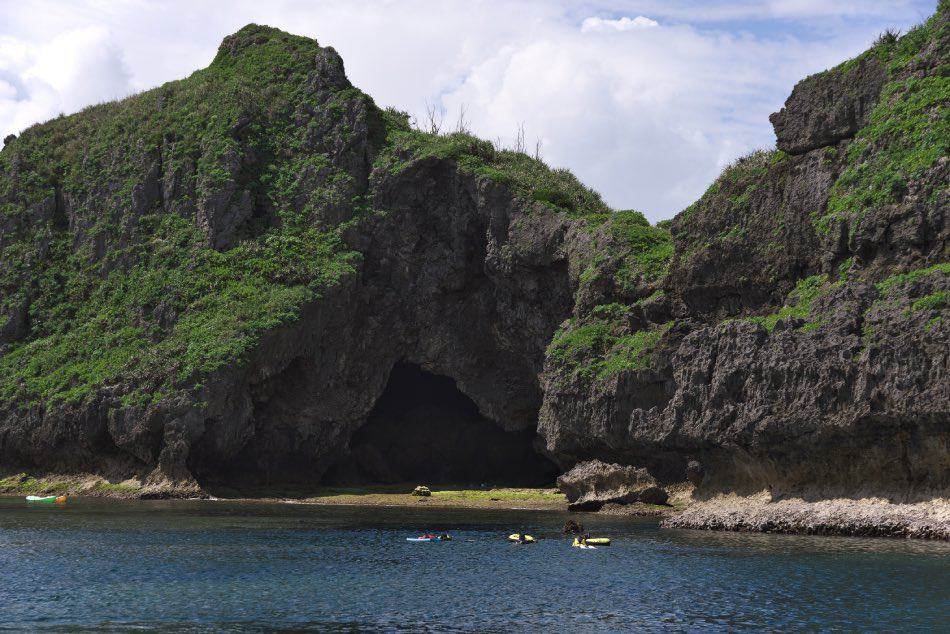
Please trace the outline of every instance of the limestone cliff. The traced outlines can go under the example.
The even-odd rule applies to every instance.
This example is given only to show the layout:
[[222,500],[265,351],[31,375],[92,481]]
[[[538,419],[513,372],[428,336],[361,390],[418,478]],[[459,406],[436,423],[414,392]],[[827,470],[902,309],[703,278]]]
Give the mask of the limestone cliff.
[[[165,491],[191,491],[205,481],[237,478],[318,482],[330,466],[346,460],[349,437],[367,421],[398,361],[450,379],[481,415],[501,431],[523,436],[529,450],[542,397],[538,380],[550,335],[571,310],[579,263],[590,249],[584,218],[608,216],[609,208],[571,176],[521,154],[503,151],[462,132],[441,137],[412,130],[402,113],[382,110],[347,81],[339,55],[310,40],[252,24],[224,40],[211,67],[155,90],[33,127],[6,144],[0,157],[2,329],[0,367],[0,459],[5,468],[99,473],[116,480],[132,476]],[[392,465],[363,464],[363,471],[376,472]]]
[[[554,337],[542,377],[545,396],[538,425],[548,451],[563,466],[594,458],[645,466],[667,482],[693,480],[695,501],[730,494],[764,493],[770,501],[882,498],[894,502],[945,501],[950,483],[950,331],[948,327],[948,200],[950,127],[948,120],[950,30],[945,2],[935,17],[902,38],[885,38],[861,57],[800,82],[774,121],[779,149],[747,156],[728,168],[699,201],[673,219],[671,229],[676,248],[660,290],[643,302],[604,305],[576,316]],[[946,512],[932,522],[844,529],[883,534],[949,535]],[[715,517],[711,527],[795,529],[795,525]],[[707,517],[695,510],[673,524],[702,527]]]
[[[400,112],[381,109],[348,82],[336,51],[267,27],[251,25],[224,40],[212,65],[184,80],[36,126],[7,141],[0,155],[0,463],[5,471],[96,473],[117,482],[134,476],[151,493],[192,493],[212,483],[353,481],[415,477],[434,455],[433,477],[477,479],[515,463],[501,478],[550,478],[589,458],[634,467],[662,485],[690,481],[697,501],[732,493],[823,499],[874,495],[902,503],[943,498],[950,485],[950,397],[948,296],[948,13],[945,2],[930,21],[900,39],[885,38],[857,59],[801,82],[774,121],[779,149],[754,154],[731,165],[701,199],[665,226],[650,226],[639,212],[612,210],[568,173],[460,132],[441,136],[414,130]],[[437,391],[430,403],[402,396]]]

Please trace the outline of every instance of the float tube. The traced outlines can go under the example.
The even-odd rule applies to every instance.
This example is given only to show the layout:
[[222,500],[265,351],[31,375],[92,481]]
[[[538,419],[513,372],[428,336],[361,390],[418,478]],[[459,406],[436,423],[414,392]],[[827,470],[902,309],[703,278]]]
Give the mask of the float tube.
[[451,541],[451,536],[446,534],[441,535],[427,534],[419,537],[411,538],[406,538],[406,542],[432,542]]
[[534,537],[530,535],[525,535],[524,542],[520,541],[521,534],[510,534],[507,539],[512,542],[523,543],[535,543],[536,541]]

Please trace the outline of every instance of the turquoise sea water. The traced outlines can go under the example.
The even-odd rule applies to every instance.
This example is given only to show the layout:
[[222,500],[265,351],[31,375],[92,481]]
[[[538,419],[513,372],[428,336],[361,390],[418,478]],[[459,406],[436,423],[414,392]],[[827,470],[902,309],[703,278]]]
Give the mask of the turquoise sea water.
[[[394,630],[472,631],[771,630],[829,629],[895,631],[946,629],[950,620],[950,543],[717,533],[659,529],[656,520],[601,517],[542,512],[327,507],[199,501],[116,502],[75,500],[65,507],[28,507],[22,500],[0,498],[0,630],[96,630],[255,631],[274,628],[311,628],[325,631]],[[613,537],[613,546],[591,550],[572,549],[559,530],[568,517],[580,518],[595,534]],[[428,531],[448,531],[456,538],[450,543],[407,543],[404,538]],[[535,546],[510,545],[504,536],[522,529],[541,538]]]

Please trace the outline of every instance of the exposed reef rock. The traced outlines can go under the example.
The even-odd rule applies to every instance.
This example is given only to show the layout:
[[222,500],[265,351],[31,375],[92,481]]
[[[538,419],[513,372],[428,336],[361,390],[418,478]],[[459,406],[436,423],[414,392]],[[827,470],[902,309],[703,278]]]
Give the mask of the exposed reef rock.
[[606,504],[619,504],[624,505],[638,502],[657,505],[666,504],[669,498],[668,494],[660,487],[646,469],[605,463],[598,460],[592,460],[577,465],[557,479],[558,488],[566,495],[571,510],[586,511],[597,511]]
[[678,526],[943,537],[950,476],[950,261],[948,247],[950,8],[942,2],[935,17],[900,39],[885,37],[863,56],[801,82],[773,118],[779,149],[753,153],[727,168],[703,196],[669,223],[651,226],[639,211],[614,211],[567,172],[460,132],[441,136],[414,130],[403,113],[381,109],[348,82],[339,55],[311,40],[252,24],[224,40],[212,65],[186,79],[25,130],[0,151],[0,467],[12,473],[95,474],[113,482],[139,482],[149,494],[193,494],[206,485],[389,481],[550,482],[558,471],[573,504],[586,508],[631,501],[660,502],[666,490],[692,490],[693,505],[671,524]]
[[869,537],[913,538],[950,540],[950,501],[941,498],[910,504],[896,504],[887,500],[871,497],[858,499],[832,498],[813,501],[798,499],[773,499],[767,494],[753,496],[726,495],[695,503],[681,513],[663,521],[663,526],[671,528],[697,528],[749,532],[824,534],[842,534]]

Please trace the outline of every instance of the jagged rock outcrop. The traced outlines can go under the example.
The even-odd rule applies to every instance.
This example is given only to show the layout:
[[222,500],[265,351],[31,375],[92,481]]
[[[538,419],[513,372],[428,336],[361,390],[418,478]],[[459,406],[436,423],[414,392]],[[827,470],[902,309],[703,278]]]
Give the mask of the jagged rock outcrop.
[[591,460],[574,466],[570,471],[558,477],[557,482],[558,487],[566,496],[571,510],[589,511],[598,510],[606,504],[629,504],[637,502],[658,505],[666,504],[669,498],[668,494],[660,487],[646,469],[616,464],[608,464],[598,460]]
[[[699,200],[670,222],[652,227],[638,211],[613,211],[571,175],[462,133],[438,136],[412,129],[405,114],[380,109],[347,80],[337,52],[309,40],[252,24],[225,40],[211,66],[182,81],[27,129],[0,154],[0,467],[49,472],[93,472],[114,479],[137,478],[157,492],[193,492],[210,483],[399,479],[424,462],[446,478],[481,477],[472,455],[493,456],[483,464],[517,463],[537,475],[556,463],[576,504],[593,506],[691,485],[695,504],[679,525],[787,530],[814,525],[769,514],[808,513],[809,505],[873,495],[877,504],[944,505],[950,489],[950,265],[948,259],[948,8],[943,2],[934,18],[901,38],[884,38],[862,57],[801,82],[774,121],[779,149],[755,153],[731,165]],[[405,367],[444,378],[458,405],[387,407],[386,388]],[[894,525],[895,509],[879,509],[894,534],[946,537],[941,518],[915,505],[914,518]],[[457,421],[459,429],[436,433],[392,456],[385,453],[424,429],[432,415]],[[768,500],[745,516],[719,514],[718,500],[730,494]],[[821,533],[867,526],[833,505],[814,530]],[[453,464],[428,462],[432,453],[451,457]]]
[[812,210],[824,208],[836,174],[834,167],[818,153],[796,158],[776,152],[757,152],[738,161],[725,172],[702,198],[674,219],[671,228],[676,245],[666,284],[667,294],[687,309],[684,315],[700,315],[704,318],[721,318],[780,304],[799,278],[820,267],[820,242],[809,216]]
[[872,56],[865,56],[855,61],[853,65],[834,74],[822,73],[811,76],[796,85],[784,108],[769,117],[775,129],[778,149],[794,155],[801,154],[816,149],[834,145],[843,140],[852,138],[858,130],[867,124],[871,112],[878,99],[887,74],[880,60]]

